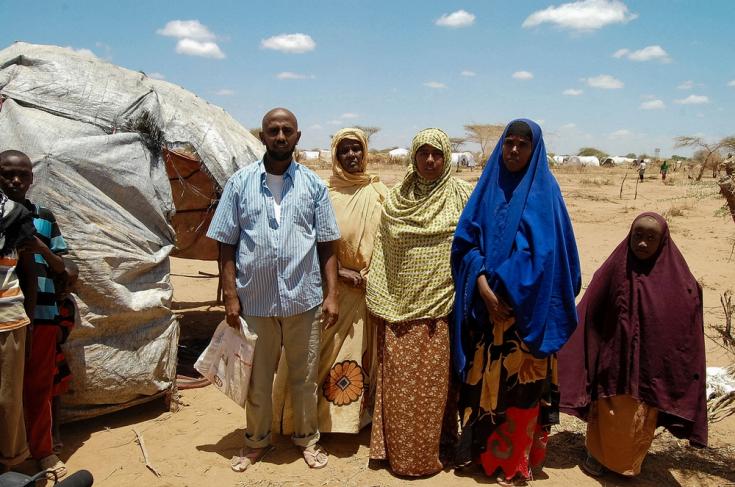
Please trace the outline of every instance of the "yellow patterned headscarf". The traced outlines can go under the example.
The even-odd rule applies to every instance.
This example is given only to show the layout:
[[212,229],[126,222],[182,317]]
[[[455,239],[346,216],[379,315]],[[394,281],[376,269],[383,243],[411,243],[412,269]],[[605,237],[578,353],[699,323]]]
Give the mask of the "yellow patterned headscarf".
[[[454,291],[450,265],[450,249],[455,228],[473,187],[468,183],[451,176],[451,147],[447,134],[436,128],[421,130],[414,138],[411,151],[412,164],[402,183],[391,189],[384,205],[379,230],[369,274],[367,290],[367,304],[372,313],[390,322],[410,321],[425,318],[439,318],[447,316],[453,307]],[[425,143],[442,151],[444,155],[444,170],[441,177],[431,183],[420,176],[416,166],[415,153]]]

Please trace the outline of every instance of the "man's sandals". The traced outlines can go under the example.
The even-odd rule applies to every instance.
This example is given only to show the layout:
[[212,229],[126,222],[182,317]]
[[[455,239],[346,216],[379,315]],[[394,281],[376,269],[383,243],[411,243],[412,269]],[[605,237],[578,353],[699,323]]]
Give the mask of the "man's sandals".
[[47,471],[46,477],[50,480],[56,480],[63,477],[67,474],[67,468],[65,464],[54,454],[42,458],[39,462],[40,469]]
[[244,472],[252,465],[263,459],[267,453],[268,453],[274,448],[270,445],[262,448],[256,448],[244,447],[240,450],[238,455],[234,456],[231,461],[231,469],[236,472]]
[[[253,448],[245,447],[240,450],[239,455],[234,456],[231,461],[231,467],[233,471],[240,472],[244,472],[252,465],[263,459],[267,453],[274,449],[271,445],[263,448]],[[317,469],[322,468],[328,464],[328,454],[319,444],[314,445],[300,448],[305,461],[310,468]]]
[[308,466],[313,469],[319,469],[325,467],[328,462],[328,454],[319,444],[315,444],[307,447],[301,447],[301,451],[304,459]]

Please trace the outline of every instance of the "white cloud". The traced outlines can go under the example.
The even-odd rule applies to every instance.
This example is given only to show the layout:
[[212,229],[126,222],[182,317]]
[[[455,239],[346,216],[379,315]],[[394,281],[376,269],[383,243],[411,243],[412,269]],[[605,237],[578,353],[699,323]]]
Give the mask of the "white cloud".
[[218,59],[223,59],[226,57],[217,44],[217,43],[209,41],[200,41],[188,38],[183,38],[178,41],[176,47],[176,52],[180,54]]
[[689,90],[693,89],[694,85],[694,81],[692,80],[688,80],[681,83],[681,84],[677,86],[677,89],[684,90]]
[[472,77],[476,76],[476,73],[474,71],[468,70],[463,70],[460,74],[461,76],[468,77]]
[[171,20],[162,29],[158,29],[156,33],[163,36],[173,37],[181,39],[186,38],[201,41],[212,41],[215,39],[215,35],[205,26],[198,21],[200,20]]
[[175,51],[180,54],[218,59],[224,59],[225,55],[215,41],[216,37],[208,28],[197,20],[171,20],[162,29],[158,29],[156,33],[163,36],[173,37],[178,39]]
[[579,96],[583,94],[583,90],[579,89],[567,89],[563,91],[563,95],[570,96]]
[[71,46],[66,46],[66,48],[71,50],[80,55],[93,58],[97,58],[97,57],[94,53],[94,52],[89,49],[85,48],[81,48],[77,49]]
[[436,25],[440,26],[456,28],[471,26],[475,20],[475,15],[464,10],[459,10],[449,14],[445,14],[435,21]]
[[110,61],[112,60],[112,48],[108,45],[100,41],[96,41],[95,45],[98,50],[102,50],[104,53],[104,59]]
[[422,84],[424,85],[424,86],[435,89],[443,89],[447,88],[447,85],[443,83],[435,81],[429,81]]
[[628,130],[626,129],[621,129],[615,131],[611,133],[609,137],[613,139],[617,139],[629,137],[629,136],[633,134]]
[[580,31],[589,31],[598,29],[611,24],[626,23],[638,17],[638,15],[630,12],[625,4],[618,0],[582,0],[550,7],[534,12],[524,20],[522,27],[527,28],[534,27],[544,23],[550,23],[562,28]]
[[648,61],[657,60],[663,63],[667,63],[671,62],[671,59],[666,51],[660,45],[651,45],[635,51],[631,51],[625,48],[617,50],[612,56],[616,58],[626,58],[633,61],[643,62]]
[[595,88],[608,89],[619,89],[624,87],[624,83],[610,75],[604,74],[601,75],[584,79],[585,82],[590,86]]
[[235,94],[236,93],[235,91],[231,89],[223,88],[224,89],[220,89],[215,92],[215,95],[220,96],[231,96]]
[[731,87],[735,87],[735,79],[730,81],[727,84],[727,86]]
[[321,130],[324,128],[319,124],[314,124],[309,127],[312,130]]
[[528,71],[518,71],[513,73],[512,77],[515,79],[522,80],[529,80],[534,78],[532,77],[534,77],[532,73]]
[[158,72],[153,72],[151,73],[147,73],[147,76],[150,78],[160,80],[166,80],[165,75],[162,74]]
[[561,126],[560,125],[560,129],[565,130],[570,130],[576,128],[576,124],[574,123],[568,123]]
[[299,73],[291,72],[285,71],[287,72],[281,72],[275,75],[277,79],[286,80],[309,79],[314,79],[315,77],[314,75],[310,75]]
[[359,115],[354,113],[346,112],[348,113],[344,113],[339,117],[342,119],[354,119],[359,117]]
[[695,95],[693,94],[683,99],[678,99],[673,102],[675,103],[684,105],[697,104],[706,104],[710,101],[708,97],[703,95]]
[[641,103],[639,108],[643,110],[657,110],[666,108],[665,104],[662,100],[658,99],[652,99]]
[[342,125],[343,123],[343,121],[339,120],[331,120],[327,122],[327,124],[332,125]]
[[310,35],[299,33],[295,33],[293,34],[282,34],[261,40],[261,47],[265,49],[270,49],[288,53],[295,53],[299,54],[314,50],[317,45]]

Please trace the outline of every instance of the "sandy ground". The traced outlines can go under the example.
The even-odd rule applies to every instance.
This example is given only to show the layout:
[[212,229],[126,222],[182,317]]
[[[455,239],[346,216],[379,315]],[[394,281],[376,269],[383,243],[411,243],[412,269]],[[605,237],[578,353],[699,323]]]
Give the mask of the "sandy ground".
[[[63,426],[64,447],[62,456],[72,470],[86,468],[93,472],[98,486],[289,486],[304,485],[387,486],[405,483],[382,467],[368,468],[369,430],[357,435],[324,435],[323,444],[331,455],[329,465],[321,471],[310,471],[287,438],[276,438],[276,449],[263,461],[242,475],[230,471],[229,460],[242,443],[245,413],[211,386],[181,392],[181,410],[172,414],[160,400],[122,412]],[[667,215],[674,238],[704,289],[706,327],[723,323],[724,317],[718,298],[725,289],[735,287],[735,261],[730,259],[735,225],[721,210],[724,200],[719,197],[712,178],[693,185],[676,173],[669,175],[674,185],[665,185],[651,175],[640,186],[635,200],[635,172],[628,172],[621,199],[619,193],[626,170],[597,168],[584,170],[564,168],[555,171],[573,220],[583,267],[583,282],[586,287],[594,271],[624,237],[635,215],[647,209]],[[637,480],[629,480],[610,475],[598,481],[585,476],[578,466],[584,453],[583,424],[565,415],[561,425],[554,428],[549,444],[549,459],[543,476],[530,484],[551,487],[574,485],[677,486],[735,486],[735,416],[710,426],[710,449],[695,450],[661,430]],[[199,275],[199,271],[216,273],[215,262],[172,260],[172,279],[175,289],[175,308],[180,314],[184,336],[209,336],[222,316],[222,308],[214,306],[216,280]],[[411,481],[418,485],[471,485],[494,482],[473,468],[463,472],[446,471],[432,477]],[[733,360],[713,340],[708,340],[708,365],[722,366]],[[145,467],[140,446],[136,442],[133,427],[143,436],[149,458],[160,478]],[[381,177],[389,186],[401,178],[401,171],[391,167],[379,169]],[[480,173],[464,171],[460,176],[474,182]],[[319,170],[323,177],[329,171]]]

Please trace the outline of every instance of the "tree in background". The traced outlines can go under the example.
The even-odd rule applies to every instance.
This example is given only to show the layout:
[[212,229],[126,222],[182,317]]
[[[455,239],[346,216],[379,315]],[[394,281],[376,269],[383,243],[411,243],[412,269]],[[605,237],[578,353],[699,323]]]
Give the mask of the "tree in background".
[[579,150],[577,155],[580,156],[587,157],[592,156],[597,157],[601,161],[608,157],[608,154],[598,149],[591,147],[584,147]]
[[735,136],[726,137],[716,142],[706,142],[702,137],[694,136],[680,136],[675,138],[675,147],[690,147],[697,148],[696,156],[702,157],[702,165],[698,174],[695,180],[700,181],[705,170],[708,165],[713,166],[713,176],[716,172],[716,165],[722,159],[722,155],[719,153],[720,149],[731,150],[735,150]]
[[262,130],[262,128],[260,127],[257,127],[249,129],[249,131],[256,139],[260,140],[260,133]]
[[498,141],[504,130],[505,126],[501,125],[483,124],[469,124],[464,126],[464,128],[467,133],[466,142],[473,142],[479,144],[482,154],[481,158],[484,162],[489,155],[489,149]]
[[636,159],[637,157],[635,153],[629,153],[624,156],[627,158]]
[[465,137],[450,137],[450,141],[451,147],[452,152],[459,152],[460,147],[466,142],[467,142],[467,138]]
[[381,127],[355,125],[355,128],[362,130],[364,132],[367,139],[368,143],[369,144],[371,137],[381,130]]

